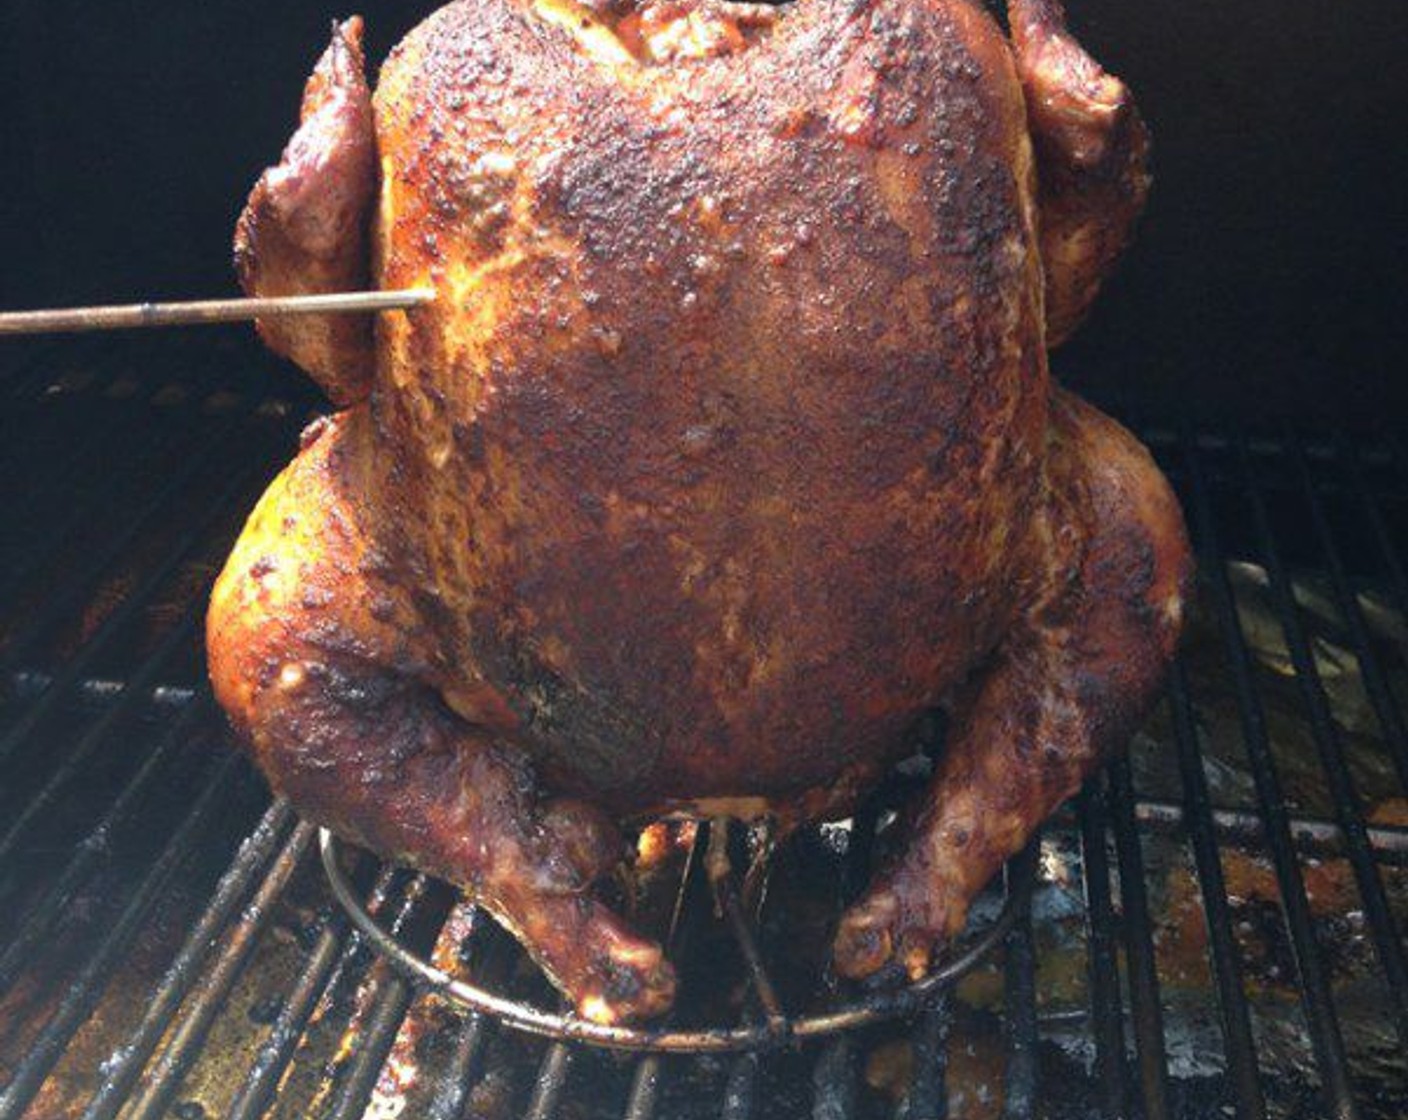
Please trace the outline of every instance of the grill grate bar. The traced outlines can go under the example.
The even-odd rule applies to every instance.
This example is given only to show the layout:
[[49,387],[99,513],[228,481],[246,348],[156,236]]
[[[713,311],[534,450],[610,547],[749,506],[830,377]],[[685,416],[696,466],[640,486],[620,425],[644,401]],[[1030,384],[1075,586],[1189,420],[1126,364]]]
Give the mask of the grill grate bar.
[[[745,1051],[734,1057],[726,1080],[721,1114],[722,1120],[744,1120],[753,1115],[756,1083],[761,1070],[761,1064],[758,1053],[753,1051]],[[759,1008],[754,993],[750,990],[744,997],[742,1018],[745,1023],[752,1021],[756,1016]]]
[[[484,1052],[495,1028],[494,1020],[479,1012],[468,1012],[462,1021],[455,1047],[442,1074],[439,1086],[427,1112],[427,1120],[460,1120],[470,1091],[478,1075]],[[478,972],[482,977],[494,979],[500,977],[509,964],[512,941],[494,922],[486,920],[479,923],[471,935],[482,949],[478,954]],[[486,917],[480,910],[477,916]]]
[[[328,1120],[357,1120],[361,1117],[414,996],[414,991],[408,982],[387,970],[375,991],[373,1007],[350,1070],[340,1087]],[[415,915],[428,890],[428,879],[419,873],[411,880],[393,913],[388,932],[398,937]],[[378,968],[387,969],[386,964],[378,962]]]
[[[227,1114],[227,1120],[256,1120],[264,1114],[324,992],[334,991],[361,946],[361,939],[355,931],[348,937],[349,924],[342,912],[334,910],[326,918],[305,964],[266,1038],[257,1051],[248,1073]],[[369,893],[368,909],[375,914],[382,909],[397,876],[396,868],[387,865],[378,875]]]
[[1401,1044],[1408,1047],[1408,963],[1404,957],[1402,943],[1370,850],[1362,806],[1345,758],[1344,750],[1299,614],[1299,609],[1272,533],[1266,506],[1249,464],[1245,444],[1239,441],[1238,454],[1246,494],[1250,502],[1259,551],[1268,571],[1280,621],[1307,708],[1312,732],[1328,781],[1351,864],[1393,1002],[1395,1024]]
[[[134,542],[150,531],[159,514],[192,487],[205,467],[228,454],[237,430],[231,424],[222,434],[194,456],[151,497],[142,511],[130,519],[59,589],[47,596],[44,606],[29,616],[25,625],[12,637],[0,659],[0,673],[15,669],[49,633],[61,624],[64,612],[72,607],[80,595],[102,579]],[[239,472],[239,481],[245,485],[258,464]],[[204,528],[209,530],[208,514],[200,519]],[[193,530],[188,530],[181,539],[195,536]],[[233,493],[227,491],[223,497],[227,502]],[[150,581],[149,575],[143,582],[144,589]],[[74,671],[70,664],[64,676]],[[136,600],[131,596],[124,607]]]
[[745,1052],[733,1061],[725,1086],[721,1120],[744,1120],[753,1115],[757,1080],[760,1070],[760,1058],[756,1052]]
[[[738,924],[730,929],[745,955],[750,947],[761,971],[761,963],[752,933],[742,915],[728,853],[732,823],[729,818],[719,817],[711,820],[695,832],[680,875],[663,948],[667,956],[674,956],[681,942],[681,923],[698,867],[701,835],[706,833],[704,867],[717,904],[723,905],[723,894],[732,888],[733,913]],[[650,1054],[639,1059],[633,1073],[624,1120],[650,1120],[654,1113],[663,1078],[663,1064],[660,1055]],[[771,989],[771,981],[761,972],[765,984]]]
[[841,1033],[828,1041],[813,1069],[812,1078],[813,1101],[811,1114],[812,1120],[848,1120],[856,1114],[858,1087],[857,1060],[853,1043],[847,1035]]
[[1374,644],[1329,524],[1323,502],[1312,479],[1304,447],[1298,439],[1288,438],[1287,443],[1298,474],[1322,557],[1325,561],[1337,605],[1350,635],[1366,692],[1378,720],[1395,767],[1402,792],[1408,793],[1408,735],[1398,706],[1392,695],[1384,668],[1374,650]]
[[[855,1052],[850,1037],[844,1033],[832,1037],[824,1046],[812,1072],[812,1120],[845,1120],[855,1114],[858,1085]],[[839,903],[843,905],[855,898],[865,884],[866,875],[873,865],[879,819],[876,797],[872,797],[856,812],[847,839],[847,846],[841,875]]]
[[1142,1100],[1147,1120],[1166,1120],[1169,1115],[1165,1036],[1142,851],[1134,811],[1134,793],[1128,757],[1119,751],[1108,766],[1109,790],[1115,836],[1123,916],[1125,955],[1128,969],[1131,1011],[1136,1043]]
[[548,1049],[540,1067],[529,1106],[525,1115],[525,1120],[552,1120],[570,1074],[575,1051],[563,1042],[554,1042]]
[[1351,489],[1360,499],[1360,506],[1374,538],[1400,611],[1408,618],[1408,577],[1379,504],[1363,475],[1358,447],[1346,446],[1346,442],[1342,437],[1337,443],[1337,457],[1348,468]]
[[203,830],[217,819],[225,803],[225,781],[237,771],[238,757],[230,753],[216,765],[221,780],[210,784],[189,810],[159,860],[153,866],[137,891],[133,894],[102,944],[87,958],[84,965],[22,1061],[17,1065],[11,1082],[0,1095],[0,1120],[18,1120],[78,1029],[89,1016],[112,975],[113,965],[135,938],[153,905],[192,849]]
[[165,1112],[202,1045],[214,1021],[271,918],[274,905],[310,848],[317,829],[307,822],[299,822],[266,876],[229,935],[225,946],[193,994],[188,1008],[174,1027],[171,1038],[146,1078],[128,1114],[128,1120],[158,1120]]
[[395,976],[387,978],[381,989],[354,1058],[351,1070],[338,1093],[336,1102],[329,1115],[329,1120],[356,1120],[361,1117],[411,1004],[414,992],[405,980]]
[[661,1061],[658,1055],[650,1055],[638,1061],[633,1075],[624,1120],[649,1120],[654,1116],[662,1079]]
[[471,1012],[464,1021],[438,1090],[428,1109],[427,1120],[459,1120],[465,1109],[469,1092],[479,1071],[492,1029],[492,1023],[480,1012]]
[[[1004,1087],[1003,1120],[1027,1120],[1034,1115],[1038,1089],[1038,1052],[1040,1043],[1037,1017],[1035,985],[1035,951],[1030,906],[1023,908],[1006,940],[1004,991],[1004,1015],[1008,1054]],[[1041,841],[1039,832],[1024,851],[1010,862],[1007,870],[1009,894],[1012,889],[1011,881],[1022,863],[1029,864],[1036,859]]]
[[1169,684],[1173,729],[1185,799],[1185,813],[1201,895],[1225,1047],[1238,1120],[1261,1120],[1266,1114],[1251,1027],[1249,1007],[1244,990],[1224,875],[1194,714],[1184,667],[1180,660],[1171,669]]
[[0,955],[0,992],[7,991],[26,963],[30,954],[49,933],[56,919],[72,899],[75,891],[106,852],[113,833],[129,815],[142,795],[161,772],[166,762],[190,741],[195,727],[210,716],[208,704],[194,704],[183,711],[144,759],[141,766],[96,826],[76,845],[72,856],[63,870],[28,913],[24,914],[13,939]]
[[[21,495],[18,507],[9,510],[8,523],[20,525],[44,524],[40,511],[53,506],[55,487],[68,488],[77,480],[83,483],[82,499],[63,503],[67,507],[58,524],[47,528],[42,544],[26,538],[24,556],[0,576],[0,603],[8,602],[27,580],[54,560],[77,528],[90,523],[97,512],[108,508],[111,501],[131,479],[122,471],[112,471],[107,465],[127,459],[134,440],[143,444],[152,430],[151,417],[159,410],[182,419],[181,431],[173,446],[161,455],[157,476],[164,476],[187,461],[209,438],[193,399],[167,404],[162,401],[163,390],[93,403],[91,388],[85,406],[102,410],[101,427],[95,438],[87,438],[87,428],[79,439],[63,425],[40,423],[23,425],[22,432],[28,444],[15,460],[32,470],[34,462],[45,464],[44,485],[30,487]],[[112,423],[111,411],[131,418],[136,424]],[[33,400],[24,402],[31,408],[50,409],[53,403]]]
[[1108,1119],[1126,1116],[1126,1096],[1124,1080],[1124,1032],[1107,847],[1107,816],[1099,775],[1090,781],[1077,799],[1086,909],[1089,993],[1096,1052],[1096,1066],[1104,1114]]
[[[85,764],[139,705],[150,687],[159,679],[171,662],[186,651],[203,613],[197,605],[187,608],[186,617],[167,634],[133,679],[131,691],[108,709],[79,739],[63,760],[50,774],[40,790],[26,798],[24,807],[14,818],[0,839],[0,861],[9,858],[20,840],[33,824],[42,820],[65,786],[81,773]],[[5,982],[0,979],[0,990]]]
[[[1266,843],[1265,822],[1258,814],[1239,809],[1209,807],[1213,832],[1218,843],[1251,851],[1262,852]],[[1296,815],[1287,817],[1293,840],[1298,849],[1305,854],[1339,856],[1345,852],[1344,834],[1338,823],[1317,817]],[[1136,801],[1134,808],[1136,822],[1147,831],[1165,835],[1180,835],[1190,826],[1188,809],[1175,803],[1150,799]],[[1396,825],[1374,825],[1365,829],[1374,857],[1381,862],[1400,865],[1408,859],[1408,828]],[[1059,813],[1053,820],[1058,824],[1063,820]]]
[[[105,654],[125,628],[148,607],[166,581],[202,545],[221,518],[230,516],[235,502],[245,496],[261,472],[256,466],[239,471],[219,491],[205,511],[167,548],[161,561],[147,572],[121,603],[104,621],[50,683],[48,689],[0,739],[0,766],[7,762],[40,725],[69,700],[71,693],[88,669]],[[135,703],[158,679],[158,675],[173,658],[184,650],[194,629],[204,617],[204,593],[188,606],[184,620],[163,638],[158,652],[148,659],[131,684],[130,702]],[[0,844],[0,859],[4,858],[20,826],[17,821]],[[119,718],[128,703],[125,697],[104,720]],[[83,743],[90,751],[97,743],[87,736]],[[37,810],[32,804],[26,812],[31,818]]]
[[1210,588],[1220,631],[1225,640],[1243,729],[1244,744],[1251,763],[1258,804],[1265,823],[1266,839],[1273,859],[1286,927],[1291,940],[1306,1018],[1318,1064],[1323,1074],[1325,1100],[1335,1120],[1357,1120],[1359,1113],[1352,1096],[1341,1029],[1332,1002],[1325,964],[1315,935],[1276,764],[1271,753],[1264,713],[1256,691],[1250,654],[1243,634],[1211,505],[1209,485],[1197,442],[1185,433],[1184,456],[1193,493],[1194,524],[1190,526],[1201,566]]
[[914,1073],[910,1087],[896,1115],[896,1120],[945,1120],[948,1115],[947,1080],[947,1047],[952,1020],[951,999],[947,990],[941,990],[921,1015],[911,1035]]
[[[127,686],[127,680],[108,676],[89,676],[75,683],[72,693],[83,707],[96,707],[111,703],[120,698]],[[52,674],[34,669],[19,669],[10,674],[8,685],[11,696],[21,702],[30,702],[39,698],[52,686],[54,679]],[[181,708],[190,703],[196,696],[198,689],[188,684],[163,683],[156,686],[143,698],[145,703],[158,708]]]
[[[209,903],[149,999],[148,1007],[140,1024],[101,1066],[104,1080],[83,1114],[83,1120],[107,1120],[116,1115],[194,982],[216,938],[268,860],[294,816],[288,804],[280,799],[269,807],[256,827],[243,841],[233,861],[217,885]],[[202,794],[202,800],[218,797],[238,755],[229,753],[230,768],[223,768]],[[193,837],[176,833],[160,859],[174,861]]]

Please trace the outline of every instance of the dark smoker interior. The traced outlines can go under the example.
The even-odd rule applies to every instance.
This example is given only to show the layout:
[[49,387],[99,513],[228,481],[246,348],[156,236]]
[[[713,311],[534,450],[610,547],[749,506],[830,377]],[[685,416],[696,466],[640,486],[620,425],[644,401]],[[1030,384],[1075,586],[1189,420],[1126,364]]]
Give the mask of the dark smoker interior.
[[[1234,7],[1210,2],[1085,0],[1071,5],[1071,22],[1095,55],[1130,82],[1154,133],[1156,187],[1135,247],[1096,315],[1060,361],[1066,379],[1101,398],[1127,392],[1152,405],[1252,417],[1273,411],[1318,422],[1340,413],[1346,423],[1370,425],[1400,411],[1406,399],[1395,361],[1408,342],[1402,253],[1408,245],[1408,145],[1403,142],[1408,80],[1402,61],[1408,15],[1394,0],[1359,0],[1348,10],[1301,0],[1258,0]],[[17,0],[0,15],[6,175],[2,298],[6,307],[230,292],[229,230],[251,180],[286,140],[305,74],[340,8],[299,0],[283,4],[142,2],[111,4]],[[436,4],[373,0],[358,7],[367,20],[369,58],[377,59]]]
[[[1067,0],[1071,25],[1089,49],[1133,87],[1155,138],[1155,189],[1134,246],[1085,328],[1054,358],[1059,376],[1129,424],[1150,447],[1183,501],[1200,568],[1185,648],[1161,702],[1129,751],[1055,817],[1032,852],[1037,887],[994,952],[910,1018],[753,1055],[642,1057],[529,1038],[425,994],[377,958],[329,894],[314,831],[277,800],[227,740],[205,685],[199,631],[210,583],[250,507],[325,401],[241,327],[0,343],[0,453],[6,514],[0,517],[0,1119],[72,1117],[768,1117],[1397,1117],[1408,1113],[1408,385],[1398,366],[1408,347],[1408,70],[1408,8],[1396,0],[1252,0],[1239,6],[1203,0]],[[230,230],[251,183],[287,140],[304,79],[340,9],[309,0],[267,4],[14,0],[0,9],[1,309],[231,295]],[[791,1015],[872,996],[831,987],[819,962],[838,906],[857,891],[897,804],[924,774],[920,758],[846,828],[813,829],[779,852],[752,921],[764,968]],[[720,917],[702,866],[708,830],[671,832],[639,901],[643,921],[676,928],[687,993],[677,1026],[761,1021],[756,977]],[[383,927],[448,970],[551,1010],[553,994],[508,938],[441,884],[368,858],[348,860],[353,885]],[[434,4],[367,0],[368,57],[378,60]],[[990,923],[1005,901],[997,882],[974,918]],[[755,838],[731,837],[740,877]],[[930,756],[943,747],[937,718],[923,736]]]

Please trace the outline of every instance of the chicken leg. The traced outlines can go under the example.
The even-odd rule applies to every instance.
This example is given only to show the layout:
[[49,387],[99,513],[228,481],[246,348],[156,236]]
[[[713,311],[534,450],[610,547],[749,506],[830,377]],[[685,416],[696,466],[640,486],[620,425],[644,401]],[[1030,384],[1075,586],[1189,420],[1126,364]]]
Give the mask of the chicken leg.
[[[850,978],[865,978],[893,961],[915,980],[927,972],[934,948],[961,930],[971,901],[1062,801],[1074,793],[1110,750],[1121,745],[1152,699],[1176,644],[1190,563],[1179,507],[1167,483],[1142,446],[1119,425],[1071,395],[1056,394],[1049,432],[1048,476],[1053,498],[1036,532],[1045,542],[1050,580],[958,713],[951,739],[928,788],[907,816],[908,845],[842,920],[835,943],[836,968]],[[1081,550],[1076,526],[1087,527]]]
[[213,594],[209,623],[210,673],[216,694],[277,790],[294,801],[304,815],[366,845],[463,886],[513,928],[558,985],[575,995],[581,1015],[601,1022],[660,1013],[673,998],[674,976],[657,945],[637,935],[588,891],[625,853],[611,820],[581,801],[539,799],[526,754],[503,744],[512,727],[508,708],[483,700],[483,719],[473,723],[450,711],[433,687],[434,668],[420,652],[420,628],[363,529],[370,517],[363,468],[370,416],[360,407],[317,424],[305,436],[304,450],[258,505]]

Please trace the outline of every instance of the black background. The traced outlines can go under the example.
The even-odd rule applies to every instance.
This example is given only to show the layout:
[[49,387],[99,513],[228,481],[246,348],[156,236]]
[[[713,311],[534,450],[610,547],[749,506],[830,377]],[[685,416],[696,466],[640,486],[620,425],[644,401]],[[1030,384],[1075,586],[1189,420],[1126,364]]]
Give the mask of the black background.
[[[1400,424],[1408,394],[1400,364],[1408,332],[1408,4],[1394,0],[1070,0],[1071,25],[1094,54],[1132,84],[1156,138],[1156,188],[1136,247],[1088,326],[1058,359],[1062,375],[1098,398],[1259,422],[1286,415],[1308,426]],[[228,262],[232,221],[260,168],[275,159],[291,130],[304,77],[326,41],[329,21],[349,11],[322,0],[280,2],[10,0],[0,17],[0,84],[4,175],[0,183],[0,299],[5,307],[220,294],[234,290]],[[374,61],[435,4],[375,0],[360,4]]]

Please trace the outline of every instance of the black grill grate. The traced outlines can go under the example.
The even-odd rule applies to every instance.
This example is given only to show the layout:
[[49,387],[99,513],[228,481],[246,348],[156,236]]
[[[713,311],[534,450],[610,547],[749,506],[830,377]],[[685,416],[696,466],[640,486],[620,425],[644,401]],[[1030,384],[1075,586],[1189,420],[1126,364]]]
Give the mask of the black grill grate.
[[[1408,1111],[1408,969],[1402,932],[1408,908],[1408,587],[1401,554],[1408,539],[1408,457],[1396,445],[1137,425],[1180,490],[1202,563],[1189,650],[1169,680],[1168,701],[1131,749],[1046,827],[1039,854],[1042,887],[999,958],[901,1027],[866,1030],[793,1051],[712,1058],[616,1056],[527,1039],[436,1004],[377,961],[329,898],[317,866],[313,830],[268,794],[225,739],[202,677],[197,638],[208,584],[266,477],[287,458],[309,407],[250,346],[219,333],[196,339],[54,344],[1,355],[8,516],[0,520],[0,676],[6,685],[0,742],[0,1118],[357,1116],[702,1117],[1294,1116],[1389,1117]],[[541,994],[513,942],[437,883],[366,859],[351,870],[372,912],[410,944],[485,978]],[[887,817],[880,805],[843,833],[811,831],[780,855],[762,911],[764,968],[795,997],[808,954],[780,924],[841,901],[863,882]],[[712,905],[700,870],[662,889],[684,915]],[[745,961],[728,960],[736,1015],[764,1016]],[[685,917],[678,931],[680,959],[713,961],[721,951]]]

